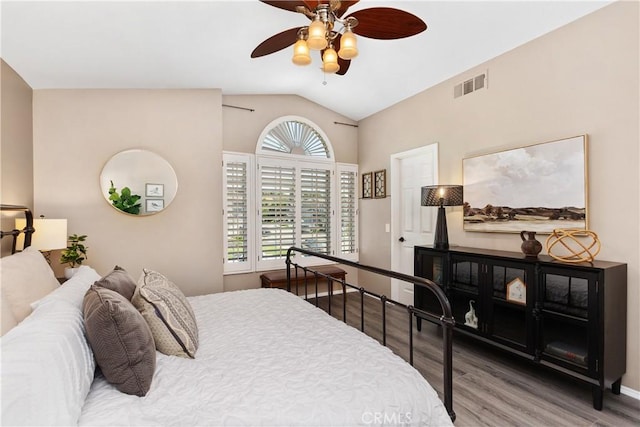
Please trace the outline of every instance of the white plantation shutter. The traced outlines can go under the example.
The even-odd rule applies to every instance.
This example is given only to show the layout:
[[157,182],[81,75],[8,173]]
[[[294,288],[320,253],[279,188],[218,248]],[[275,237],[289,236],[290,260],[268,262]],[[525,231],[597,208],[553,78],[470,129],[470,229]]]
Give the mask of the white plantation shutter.
[[253,271],[253,261],[251,257],[254,234],[253,230],[252,207],[252,201],[250,196],[252,192],[252,157],[244,154],[223,153],[223,221],[225,233],[224,238],[224,269],[225,273]]
[[296,244],[297,226],[298,222],[296,208],[296,167],[265,164],[260,165],[259,171],[260,211],[260,244],[258,261],[260,265],[268,266],[268,261],[278,260],[281,268],[285,265],[281,262],[286,256],[287,249]]
[[[284,268],[287,251],[292,245],[321,253],[358,261],[358,165],[335,163],[331,145],[322,131],[305,118],[288,116],[273,122],[265,128],[256,148],[256,154],[223,152],[223,216],[224,274],[231,274]],[[295,261],[305,265],[319,265],[327,261],[313,257],[303,256]]]
[[339,191],[340,189],[338,204],[339,220],[339,229],[338,256],[344,258],[352,260],[358,260],[358,196],[357,192],[358,186],[358,180],[357,165],[338,164],[337,171],[339,179]]
[[332,218],[331,187],[331,171],[327,169],[312,169],[302,168],[300,173],[301,199],[301,247],[310,250],[324,254],[331,255]]

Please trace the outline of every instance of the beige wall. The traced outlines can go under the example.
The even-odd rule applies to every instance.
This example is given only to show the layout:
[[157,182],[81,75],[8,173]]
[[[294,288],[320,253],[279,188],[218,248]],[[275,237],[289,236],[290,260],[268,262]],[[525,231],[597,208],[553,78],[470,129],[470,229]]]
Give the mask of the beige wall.
[[[130,271],[136,278],[143,267],[158,269],[175,282],[189,295],[259,287],[259,274],[222,276],[221,162],[222,150],[253,153],[258,139],[265,126],[275,119],[285,115],[302,115],[322,128],[334,146],[337,161],[357,163],[357,128],[335,125],[334,121],[351,122],[346,118],[298,96],[222,96],[220,90],[36,90],[34,94],[34,144],[35,212],[50,217],[68,218],[70,233],[88,234],[89,264],[104,274],[117,263]],[[107,204],[100,194],[99,175],[104,164],[114,153],[130,148],[145,148],[160,154],[172,164],[178,176],[178,191],[174,202],[160,214],[142,218],[127,216],[116,211]],[[252,108],[254,112],[222,106],[223,104]],[[62,275],[62,266],[55,265],[58,275]]]
[[[640,307],[640,233],[638,220],[640,185],[638,169],[640,135],[639,130],[639,2],[621,2],[606,7],[571,24],[483,64],[360,122],[359,135],[359,163],[361,171],[389,168],[389,158],[392,154],[435,142],[439,143],[440,183],[462,184],[462,159],[472,155],[582,134],[589,134],[589,227],[598,234],[603,244],[599,259],[628,263],[628,337],[627,373],[623,379],[623,385],[640,391]],[[377,235],[390,220],[390,199],[361,201],[361,262],[386,267],[390,266],[390,239],[379,240],[375,246],[366,232]],[[460,245],[518,251],[521,243],[518,235],[463,232],[460,208],[448,209],[449,242]],[[489,69],[489,88],[453,100],[453,85]],[[388,282],[377,282],[377,286],[388,289]]]
[[[68,233],[88,234],[88,264],[104,275],[116,264],[126,268],[137,279],[143,267],[155,269],[163,273],[180,286],[187,295],[203,294],[222,290],[221,205],[222,112],[220,90],[36,90],[34,94],[34,180],[35,212],[50,217],[68,218]],[[145,148],[162,156],[174,167],[178,180],[178,192],[172,204],[162,212],[152,216],[138,217],[122,214],[111,207],[102,197],[99,186],[99,174],[106,161],[115,153],[130,148]]]
[[299,96],[293,95],[224,95],[222,104],[253,109],[253,112],[230,107],[223,107],[223,132],[224,150],[251,153],[255,153],[258,138],[268,124],[279,117],[291,115],[306,117],[320,127],[329,139],[333,147],[336,161],[347,163],[358,163],[357,153],[358,131],[356,127],[341,125],[333,122],[356,124],[352,120]]
[[[327,136],[333,147],[337,162],[350,163],[357,163],[358,128],[333,123],[335,122],[356,124],[353,121],[321,106],[296,95],[240,95],[232,96],[224,95],[223,104],[230,106],[247,108],[255,111],[249,111],[231,107],[223,107],[223,138],[224,150],[248,153],[255,153],[258,140],[265,127],[274,120],[280,117],[289,115],[302,116],[316,124]],[[224,287],[225,291],[260,287],[259,273],[226,275],[224,279]],[[348,280],[357,283],[357,271],[348,268]]]
[[[7,64],[0,59],[0,177],[0,202],[7,204],[33,206],[33,161],[32,128],[32,90],[26,82]],[[2,222],[2,230],[9,230],[13,228],[13,220],[5,218]],[[2,254],[10,252],[10,238],[4,238],[2,244]]]

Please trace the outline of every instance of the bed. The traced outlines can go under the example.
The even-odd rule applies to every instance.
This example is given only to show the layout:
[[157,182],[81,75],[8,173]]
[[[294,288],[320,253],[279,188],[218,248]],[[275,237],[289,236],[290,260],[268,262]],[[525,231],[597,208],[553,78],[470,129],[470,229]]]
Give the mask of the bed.
[[[410,365],[375,340],[290,292],[277,289],[263,289],[229,292],[186,298],[197,325],[197,350],[192,358],[165,354],[153,348],[153,366],[145,365],[141,369],[151,370],[152,377],[143,396],[125,393],[95,364],[102,366],[99,356],[101,343],[92,342],[93,327],[88,323],[87,298],[105,278],[86,265],[63,285],[30,297],[27,315],[5,333],[5,313],[14,309],[6,305],[9,286],[5,280],[29,280],[28,275],[38,271],[51,288],[53,276],[40,252],[28,247],[23,252],[2,258],[2,311],[3,315],[2,360],[2,425],[185,425],[451,425],[454,415],[451,398],[451,353],[445,354],[445,405],[422,376]],[[319,276],[310,268],[298,266],[287,257],[288,275],[307,275],[312,288]],[[449,323],[446,316],[440,319],[444,327],[444,349],[451,348]],[[2,210],[22,210],[27,216],[27,234],[32,227],[28,209],[2,206]],[[430,315],[407,307],[410,319]],[[156,277],[145,269],[135,293],[142,293],[143,277]],[[341,279],[342,293],[336,297],[346,298],[346,289],[353,286]],[[364,266],[371,271],[388,275],[392,273]],[[382,307],[394,302],[382,296]],[[362,298],[370,292],[356,288]],[[189,353],[189,344],[178,349]],[[126,274],[120,270],[114,269],[115,274]],[[420,284],[422,279],[408,278]]]

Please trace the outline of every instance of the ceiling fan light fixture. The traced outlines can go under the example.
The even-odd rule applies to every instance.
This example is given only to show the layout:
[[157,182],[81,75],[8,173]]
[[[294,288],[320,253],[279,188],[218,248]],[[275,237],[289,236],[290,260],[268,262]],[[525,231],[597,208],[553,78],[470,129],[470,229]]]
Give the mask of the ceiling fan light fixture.
[[319,18],[317,15],[316,18],[309,26],[307,44],[310,49],[319,50],[325,49],[328,43],[326,37],[326,27],[324,23]]
[[338,56],[336,52],[331,45],[324,51],[323,58],[323,71],[326,73],[336,73],[340,68],[338,61]]
[[349,60],[356,57],[358,54],[357,44],[357,40],[355,35],[348,26],[346,30],[340,39],[340,48],[338,52],[339,57],[346,60]]
[[310,54],[309,48],[306,41],[303,39],[299,39],[294,45],[293,49],[294,51],[292,59],[292,62],[297,65],[301,65],[301,66],[310,64],[312,60]]
[[[351,60],[359,55],[355,30],[360,37],[382,40],[393,40],[414,36],[426,30],[427,26],[422,19],[406,11],[390,7],[372,7],[358,10],[351,14],[345,16],[348,8],[358,3],[360,0],[320,0],[274,1],[260,0],[261,2],[274,7],[302,14],[311,21],[309,25],[285,30],[266,39],[252,51],[251,58],[256,58],[277,52],[293,45],[294,51],[291,59],[294,64],[307,65],[312,62],[309,50],[317,50],[321,52],[322,63],[321,68],[326,73],[337,73],[343,76],[350,68]],[[335,24],[341,26],[334,29]]]

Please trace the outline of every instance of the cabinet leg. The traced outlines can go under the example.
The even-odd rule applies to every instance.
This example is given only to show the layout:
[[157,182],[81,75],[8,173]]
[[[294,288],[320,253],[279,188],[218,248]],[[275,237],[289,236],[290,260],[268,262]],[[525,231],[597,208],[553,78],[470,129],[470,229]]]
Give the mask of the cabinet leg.
[[420,333],[421,330],[422,324],[422,319],[418,317],[416,317],[416,323],[417,329]]
[[616,395],[620,395],[621,391],[621,378],[618,379],[618,380],[612,383],[611,387],[612,393]]
[[593,406],[595,410],[601,411],[603,406],[603,388],[600,386],[593,385],[592,388]]

